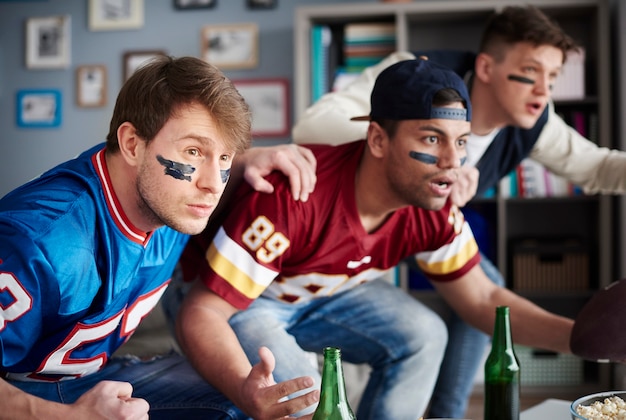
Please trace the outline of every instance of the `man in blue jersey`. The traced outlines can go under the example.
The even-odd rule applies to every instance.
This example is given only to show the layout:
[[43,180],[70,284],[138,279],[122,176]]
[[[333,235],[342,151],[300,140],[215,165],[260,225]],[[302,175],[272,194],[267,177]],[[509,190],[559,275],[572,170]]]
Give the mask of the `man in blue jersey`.
[[204,229],[223,192],[230,176],[247,178],[258,190],[271,191],[273,187],[261,177],[277,168],[291,178],[294,197],[306,201],[315,181],[313,157],[308,150],[294,145],[249,150],[251,118],[248,107],[231,82],[215,67],[197,58],[160,57],[138,70],[120,90],[105,144],[94,147],[11,192],[0,200],[0,377],[0,418],[95,419],[193,418],[230,419],[249,418],[282,418],[316,402],[317,390],[289,400],[284,397],[313,385],[312,378],[298,378],[276,385],[272,377],[274,358],[268,349],[259,349],[261,362],[252,368],[244,354],[219,385],[227,397],[208,385],[182,356],[174,354],[148,361],[111,358],[116,349],[126,341],[166,290],[172,271],[189,236]]
[[[461,51],[395,52],[378,64],[363,71],[354,82],[340,90],[326,94],[308,108],[294,126],[293,137],[295,143],[326,143],[335,144],[365,137],[368,124],[350,121],[351,117],[369,112],[371,94],[377,75],[396,62],[427,54],[430,60],[450,67],[467,81],[473,109],[472,132],[467,143],[467,164],[461,168],[450,198],[461,208],[476,194],[480,195],[494,186],[525,158],[529,157],[590,193],[623,194],[626,190],[626,152],[600,147],[584,138],[557,115],[551,102],[551,88],[560,73],[567,54],[579,48],[573,39],[537,8],[530,6],[509,6],[491,16],[484,29],[478,53]],[[476,373],[480,368],[488,336],[471,327],[453,313],[448,318],[449,341],[429,410],[429,417],[460,418],[464,416]],[[481,266],[494,282],[504,285],[504,280],[493,264],[483,256]]]

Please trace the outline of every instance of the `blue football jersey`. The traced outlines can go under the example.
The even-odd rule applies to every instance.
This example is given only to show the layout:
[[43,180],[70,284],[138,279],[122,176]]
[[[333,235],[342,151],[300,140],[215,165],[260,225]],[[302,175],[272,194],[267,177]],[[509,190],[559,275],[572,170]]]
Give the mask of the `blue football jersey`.
[[188,236],[164,226],[148,234],[134,227],[124,213],[112,188],[104,157],[104,145],[100,144],[73,159],[54,168],[8,194],[0,200],[0,373],[9,378],[24,380],[61,380],[82,376],[99,370],[118,347],[128,340],[140,322],[154,307],[165,290]]

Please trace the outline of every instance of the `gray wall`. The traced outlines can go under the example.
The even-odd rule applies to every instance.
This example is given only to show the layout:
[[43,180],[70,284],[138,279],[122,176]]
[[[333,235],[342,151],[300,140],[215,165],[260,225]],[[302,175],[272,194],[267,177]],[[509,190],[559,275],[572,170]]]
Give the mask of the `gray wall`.
[[[224,71],[231,79],[276,77],[289,78],[293,94],[293,24],[295,8],[301,5],[374,2],[378,0],[277,0],[278,8],[265,10],[248,10],[245,0],[217,0],[217,5],[213,9],[178,10],[173,7],[173,0],[145,0],[144,26],[137,30],[89,32],[87,20],[89,0],[0,0],[0,196],[53,166],[76,155],[85,149],[104,140],[117,93],[122,82],[122,55],[127,50],[163,49],[170,55],[200,55],[200,30],[204,25],[211,24],[256,22],[260,30],[260,57],[258,67],[248,70]],[[72,51],[70,68],[60,70],[28,70],[25,66],[25,23],[29,17],[43,17],[71,14]],[[30,88],[53,88],[62,90],[62,125],[57,128],[23,128],[17,126],[15,110],[16,91]],[[75,70],[78,65],[105,64],[108,72],[107,106],[100,108],[80,108],[75,105]],[[282,143],[290,140],[286,138],[255,140],[256,145]],[[617,78],[622,76],[616,59],[614,73]],[[620,0],[608,0],[615,8]]]
[[[104,141],[115,100],[122,81],[122,55],[127,50],[163,49],[170,55],[180,56],[185,55],[200,56],[200,32],[203,25],[211,24],[255,22],[260,26],[259,67],[247,70],[225,70],[226,75],[232,79],[240,79],[274,77],[288,78],[292,87],[293,61],[293,39],[292,32],[294,11],[299,5],[360,2],[368,0],[277,0],[277,7],[273,9],[247,9],[246,0],[217,0],[216,6],[210,9],[182,10],[174,9],[172,0],[145,0],[144,27],[136,30],[105,31],[91,32],[88,28],[88,0],[0,0],[0,197],[6,193],[56,164],[73,157],[88,147]],[[33,70],[25,68],[25,23],[29,17],[45,17],[55,15],[71,15],[71,65],[65,70]],[[31,88],[53,88],[62,90],[62,125],[57,128],[25,128],[17,126],[15,108],[17,90]],[[108,72],[107,106],[99,108],[78,108],[75,103],[75,70],[78,65],[105,64]],[[289,138],[255,140],[257,145],[287,142]]]

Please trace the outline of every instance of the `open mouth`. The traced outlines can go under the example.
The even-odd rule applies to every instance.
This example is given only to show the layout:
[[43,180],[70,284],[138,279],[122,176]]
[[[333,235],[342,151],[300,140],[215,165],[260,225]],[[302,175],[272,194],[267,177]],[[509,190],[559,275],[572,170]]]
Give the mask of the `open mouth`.
[[527,106],[530,111],[534,114],[541,112],[543,109],[543,103],[541,102],[532,102],[527,105]]

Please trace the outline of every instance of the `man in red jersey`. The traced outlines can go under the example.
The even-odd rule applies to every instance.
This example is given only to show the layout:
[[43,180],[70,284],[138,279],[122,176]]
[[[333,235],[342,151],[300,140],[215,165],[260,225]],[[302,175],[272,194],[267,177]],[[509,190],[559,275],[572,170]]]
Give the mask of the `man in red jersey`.
[[319,387],[319,372],[308,360],[307,351],[320,353],[325,346],[341,347],[344,361],[370,364],[372,372],[357,411],[358,419],[414,419],[425,411],[435,384],[447,341],[446,325],[434,312],[396,287],[380,279],[382,273],[411,255],[450,305],[468,322],[486,332],[492,332],[496,305],[511,306],[513,330],[519,342],[568,353],[572,321],[547,312],[490,281],[479,266],[480,256],[474,237],[458,208],[448,198],[466,157],[466,140],[470,132],[471,107],[465,83],[453,71],[424,59],[400,61],[384,70],[378,77],[372,93],[367,139],[338,146],[310,145],[317,161],[317,185],[306,204],[290,199],[284,177],[276,173],[267,178],[275,185],[275,194],[261,195],[241,185],[218,221],[190,242],[181,261],[187,281],[197,279],[188,293],[177,319],[180,344],[194,365],[209,382],[228,395],[221,382],[241,363],[256,362],[259,347],[266,346],[276,355],[275,380],[282,380],[303,375],[315,376]]

